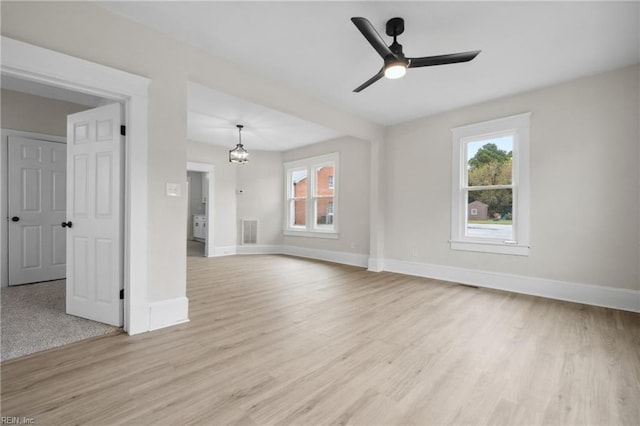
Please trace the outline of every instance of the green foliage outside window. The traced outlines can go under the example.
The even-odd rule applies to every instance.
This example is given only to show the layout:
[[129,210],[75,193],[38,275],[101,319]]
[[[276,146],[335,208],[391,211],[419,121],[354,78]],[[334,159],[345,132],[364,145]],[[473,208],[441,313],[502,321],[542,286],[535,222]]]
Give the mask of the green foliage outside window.
[[468,160],[468,184],[469,188],[468,202],[479,201],[488,205],[489,217],[496,220],[512,220],[512,212],[513,194],[511,189],[493,189],[473,190],[473,187],[481,186],[508,185],[512,184],[512,151],[507,152],[498,148],[494,143],[487,143],[479,149],[473,157]]

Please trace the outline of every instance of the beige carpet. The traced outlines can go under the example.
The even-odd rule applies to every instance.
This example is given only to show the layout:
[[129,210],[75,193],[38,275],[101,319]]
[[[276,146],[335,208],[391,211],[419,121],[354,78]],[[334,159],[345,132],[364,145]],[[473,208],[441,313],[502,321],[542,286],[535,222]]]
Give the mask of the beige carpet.
[[116,332],[119,328],[65,314],[65,280],[47,282],[2,288],[1,295],[1,360],[3,361],[63,345],[95,336]]

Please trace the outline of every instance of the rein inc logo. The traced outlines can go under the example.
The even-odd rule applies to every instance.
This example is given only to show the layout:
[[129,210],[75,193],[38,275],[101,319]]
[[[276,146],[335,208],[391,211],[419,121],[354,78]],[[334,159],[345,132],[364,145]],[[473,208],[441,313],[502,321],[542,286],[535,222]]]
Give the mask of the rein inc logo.
[[30,417],[21,417],[13,416],[15,417],[7,416],[3,416],[1,417],[0,418],[0,424],[5,425],[20,425],[24,424],[27,425],[31,424],[35,424],[35,419]]

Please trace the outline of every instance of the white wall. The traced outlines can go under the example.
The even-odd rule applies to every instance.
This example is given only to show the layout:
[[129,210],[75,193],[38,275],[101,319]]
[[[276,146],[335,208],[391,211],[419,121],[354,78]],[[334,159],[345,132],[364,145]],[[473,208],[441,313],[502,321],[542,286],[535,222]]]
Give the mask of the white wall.
[[[250,150],[250,163],[242,165],[228,162],[228,148],[189,140],[187,147],[187,156],[189,161],[211,164],[215,166],[214,227],[214,255],[235,254],[237,247],[241,242],[241,219],[257,219],[259,223],[258,238],[258,246],[273,246],[281,243],[282,225],[282,153]],[[237,190],[243,191],[240,195]]]
[[[385,258],[434,265],[494,272],[615,288],[640,289],[639,258],[639,211],[638,186],[639,130],[638,126],[639,66],[634,66],[421,119],[388,128],[385,157],[387,170]],[[449,250],[451,193],[451,128],[515,114],[531,111],[531,248],[529,257],[524,257],[455,251]],[[412,249],[417,249],[417,257],[410,256]]]
[[[250,163],[242,165],[228,163],[228,148],[191,141],[188,145],[188,160],[216,165],[215,217],[214,222],[216,255],[224,255],[223,248],[233,251],[232,246],[236,246],[240,253],[261,251],[281,252],[281,245],[300,248],[369,255],[369,168],[370,160],[369,143],[353,138],[341,138],[285,152],[250,151]],[[284,185],[283,162],[320,155],[340,151],[339,190],[340,237],[336,240],[329,239],[282,236],[284,201],[283,197]],[[257,219],[259,223],[258,238],[258,247],[241,246],[241,219]],[[218,235],[224,231],[224,239]],[[236,233],[232,239],[231,230]],[[296,252],[303,255],[307,252]]]
[[345,253],[369,254],[370,195],[369,179],[370,175],[370,146],[369,142],[349,137],[344,137],[288,151],[283,154],[283,161],[287,162],[339,151],[338,190],[339,239],[332,239],[286,236],[282,239],[285,245],[314,249],[327,250]]
[[[243,190],[237,196],[238,244],[241,244],[241,219],[258,219],[257,246],[271,246],[281,244],[282,238],[283,191],[283,176],[282,153],[275,152],[250,150],[250,162],[243,165],[236,165],[237,175],[237,190]],[[247,250],[253,249],[248,245]]]
[[41,97],[14,91],[2,89],[0,94],[1,104],[1,122],[2,128],[37,133],[61,136],[66,136],[67,115],[89,109],[89,107],[73,103],[51,99]]

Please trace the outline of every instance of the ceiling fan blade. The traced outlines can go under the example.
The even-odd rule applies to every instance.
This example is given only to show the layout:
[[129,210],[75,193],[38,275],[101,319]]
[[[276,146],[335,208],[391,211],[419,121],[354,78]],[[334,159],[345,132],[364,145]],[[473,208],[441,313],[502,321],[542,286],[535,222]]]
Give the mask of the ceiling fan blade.
[[390,55],[396,57],[378,33],[370,22],[366,18],[360,17],[351,18],[352,21],[358,29],[374,48],[383,59]]
[[384,69],[381,69],[378,73],[361,85],[352,91],[357,93],[361,91],[377,81],[384,76]]
[[450,64],[455,63],[468,62],[475,58],[481,51],[477,49],[477,51],[462,52],[458,53],[441,55],[427,57],[415,58],[407,58],[409,61],[409,68],[425,67],[430,66]]

